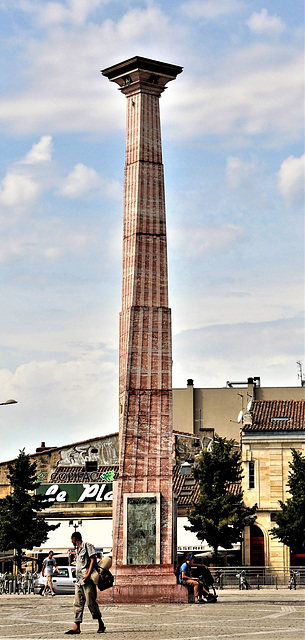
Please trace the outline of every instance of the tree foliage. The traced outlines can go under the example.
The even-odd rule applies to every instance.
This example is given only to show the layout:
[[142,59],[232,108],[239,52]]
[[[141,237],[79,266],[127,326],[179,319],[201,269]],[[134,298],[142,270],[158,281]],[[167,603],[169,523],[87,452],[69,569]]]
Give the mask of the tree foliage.
[[199,486],[199,498],[188,511],[187,516],[192,526],[185,526],[185,528],[195,533],[200,540],[205,540],[213,548],[215,564],[217,563],[219,547],[232,548],[233,544],[241,540],[244,527],[253,523],[256,517],[257,504],[250,508],[245,506],[243,500],[243,492],[241,486],[242,472],[241,451],[234,448],[234,439],[227,440],[216,435],[211,452],[203,449],[192,470],[192,474]]
[[293,552],[305,552],[305,456],[300,452],[292,448],[292,461],[288,463],[291,470],[289,473],[287,485],[291,496],[285,502],[279,501],[281,509],[276,515],[275,521],[276,523],[271,532],[272,537],[277,538],[284,544],[290,547]]
[[11,489],[11,493],[0,500],[0,546],[1,550],[15,549],[16,553],[16,562],[20,571],[21,567],[24,549],[30,550],[34,546],[38,546],[47,540],[48,533],[61,525],[48,525],[44,518],[40,513],[45,508],[43,496],[35,495],[35,490],[39,485],[36,478],[36,462],[31,462],[29,457],[23,449],[15,460],[8,464],[9,473],[7,477],[10,481]]

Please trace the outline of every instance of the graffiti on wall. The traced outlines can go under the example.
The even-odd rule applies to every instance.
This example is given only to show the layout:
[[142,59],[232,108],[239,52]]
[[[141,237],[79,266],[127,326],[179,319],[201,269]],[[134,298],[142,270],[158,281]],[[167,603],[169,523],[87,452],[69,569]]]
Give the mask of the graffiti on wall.
[[87,443],[75,445],[68,448],[63,448],[60,452],[60,457],[56,462],[57,467],[69,466],[74,467],[85,466],[87,462],[97,462],[98,466],[105,465],[118,465],[118,437],[113,437]]
[[95,482],[113,482],[115,475],[115,471],[113,470],[104,471],[100,470],[92,472],[88,472],[85,470],[81,471],[77,468],[74,467],[67,471],[68,470],[58,467],[54,472],[50,474],[50,483],[79,483],[88,482],[86,483]]
[[195,436],[184,436],[175,434],[174,439],[175,457],[178,462],[187,461],[192,462],[195,460],[195,456],[199,454],[201,449],[201,443],[199,438]]

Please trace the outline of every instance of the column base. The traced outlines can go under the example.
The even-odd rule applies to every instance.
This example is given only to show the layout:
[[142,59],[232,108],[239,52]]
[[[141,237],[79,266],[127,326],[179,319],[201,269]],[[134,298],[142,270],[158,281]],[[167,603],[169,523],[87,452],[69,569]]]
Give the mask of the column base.
[[121,604],[132,603],[136,604],[163,603],[183,603],[187,604],[189,601],[189,594],[187,588],[177,583],[174,573],[174,565],[123,565],[116,567],[115,574],[115,583],[113,587],[103,592],[98,592],[98,597],[97,599],[100,604]]

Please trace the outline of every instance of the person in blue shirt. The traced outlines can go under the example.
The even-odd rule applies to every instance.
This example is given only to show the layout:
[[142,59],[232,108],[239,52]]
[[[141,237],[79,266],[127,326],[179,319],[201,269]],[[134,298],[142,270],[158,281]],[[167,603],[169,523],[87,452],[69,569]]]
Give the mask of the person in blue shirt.
[[202,597],[204,592],[207,597],[208,593],[204,587],[203,583],[197,578],[191,577],[191,570],[194,563],[194,556],[192,553],[190,556],[180,567],[179,580],[180,583],[186,586],[193,586],[194,590],[195,603],[203,603],[204,601]]

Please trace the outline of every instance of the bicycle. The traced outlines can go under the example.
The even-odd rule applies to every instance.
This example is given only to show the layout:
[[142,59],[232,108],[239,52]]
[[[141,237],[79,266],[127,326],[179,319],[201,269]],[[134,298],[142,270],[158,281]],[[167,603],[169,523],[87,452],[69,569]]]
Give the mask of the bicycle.
[[34,590],[35,581],[38,577],[40,575],[36,572],[28,572],[27,577],[28,575],[27,590],[28,594],[36,592]]
[[8,593],[8,587],[7,578],[6,580],[7,573],[2,573],[4,574],[0,574],[0,595],[2,595],[4,593]]
[[18,574],[17,583],[17,587],[16,591],[18,594],[18,596],[21,592],[23,595],[26,594],[26,582],[27,582],[25,574],[20,573]]
[[300,575],[300,573],[291,569],[290,572],[290,579],[288,585],[288,587],[290,590],[295,589],[296,591],[297,583],[297,577],[301,576]]
[[214,584],[216,589],[222,589],[223,587],[223,575],[221,570],[216,570],[214,574]]

